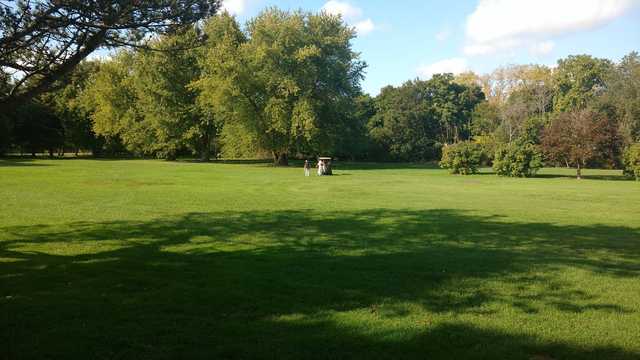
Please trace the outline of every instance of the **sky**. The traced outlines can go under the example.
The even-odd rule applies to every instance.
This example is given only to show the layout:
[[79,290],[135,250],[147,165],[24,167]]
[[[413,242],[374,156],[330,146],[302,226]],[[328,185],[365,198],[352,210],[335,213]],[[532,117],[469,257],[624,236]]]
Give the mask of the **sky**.
[[382,87],[389,85],[397,86],[408,80],[417,78],[428,79],[434,73],[447,72],[458,73],[469,70],[483,74],[503,65],[536,63],[552,66],[561,58],[577,54],[588,54],[617,61],[630,51],[640,51],[640,0],[405,0],[224,0],[223,7],[243,23],[267,7],[276,6],[282,9],[316,11],[340,14],[345,22],[356,29],[358,35],[353,42],[353,47],[368,65],[366,77],[362,85],[365,92],[376,96]]

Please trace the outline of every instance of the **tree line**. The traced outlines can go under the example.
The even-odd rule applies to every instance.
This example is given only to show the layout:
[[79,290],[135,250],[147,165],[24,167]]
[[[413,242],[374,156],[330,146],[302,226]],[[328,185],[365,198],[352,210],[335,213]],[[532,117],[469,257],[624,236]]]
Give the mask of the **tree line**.
[[[0,151],[31,153],[46,151],[52,156],[67,151],[90,151],[95,155],[153,156],[170,160],[180,156],[251,158],[270,156],[277,165],[286,165],[290,157],[300,158],[327,155],[345,159],[385,161],[437,161],[447,154],[457,154],[454,144],[465,144],[460,151],[477,151],[481,162],[492,164],[506,174],[528,175],[535,171],[537,162],[581,168],[588,166],[620,168],[640,138],[640,57],[633,51],[618,62],[582,54],[561,59],[554,68],[538,65],[505,66],[485,75],[469,72],[458,75],[438,74],[427,80],[414,79],[399,86],[386,86],[375,98],[363,93],[360,85],[367,67],[350,45],[356,33],[338,17],[327,14],[269,8],[243,25],[225,12],[172,32],[146,38],[104,60],[82,61],[73,71],[57,79],[52,89],[1,115]],[[0,73],[0,92],[7,94],[15,82],[4,72]],[[531,160],[531,172],[506,160],[523,157]]]

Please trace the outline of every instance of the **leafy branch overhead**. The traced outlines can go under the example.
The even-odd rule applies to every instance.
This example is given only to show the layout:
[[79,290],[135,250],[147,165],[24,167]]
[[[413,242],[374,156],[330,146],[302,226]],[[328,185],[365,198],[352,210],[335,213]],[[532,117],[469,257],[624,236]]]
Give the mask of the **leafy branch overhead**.
[[15,79],[10,88],[0,92],[0,107],[25,101],[49,90],[56,81],[73,70],[80,62],[97,49],[105,47],[139,46],[141,40],[157,34],[172,33],[215,13],[220,5],[218,0],[127,0],[114,1],[92,0],[50,0],[46,1],[10,0],[0,2],[0,67]]

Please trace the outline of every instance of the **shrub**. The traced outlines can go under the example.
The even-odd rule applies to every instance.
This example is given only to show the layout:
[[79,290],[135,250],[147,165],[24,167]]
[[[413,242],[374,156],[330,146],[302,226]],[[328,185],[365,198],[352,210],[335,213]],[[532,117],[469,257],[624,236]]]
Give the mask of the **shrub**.
[[490,165],[492,164],[496,148],[500,144],[497,140],[494,135],[480,135],[474,137],[474,141],[481,146],[482,150],[482,154],[481,165]]
[[493,164],[493,168],[496,173],[501,176],[520,177],[529,177],[535,175],[538,170],[543,166],[542,155],[536,146],[530,143],[510,143],[498,147],[495,153]]
[[466,175],[476,173],[482,158],[482,147],[477,143],[469,141],[465,141],[443,147],[443,151],[442,158],[440,162],[440,167],[449,169],[450,173]]
[[628,176],[635,177],[636,181],[640,181],[640,143],[637,143],[630,146],[625,150],[623,158],[624,168],[624,174]]

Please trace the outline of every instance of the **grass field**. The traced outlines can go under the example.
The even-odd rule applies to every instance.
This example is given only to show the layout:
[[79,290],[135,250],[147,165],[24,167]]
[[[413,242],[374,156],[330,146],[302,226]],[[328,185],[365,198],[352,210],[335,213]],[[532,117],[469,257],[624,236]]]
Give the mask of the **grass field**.
[[640,182],[623,181],[619,171],[585,171],[587,179],[575,180],[573,170],[545,169],[537,179],[504,179],[493,175],[452,176],[439,169],[412,165],[338,164],[335,177],[303,177],[301,168],[274,168],[261,163],[225,164],[131,160],[0,160],[0,359],[109,359],[380,358],[577,359],[640,359]]

